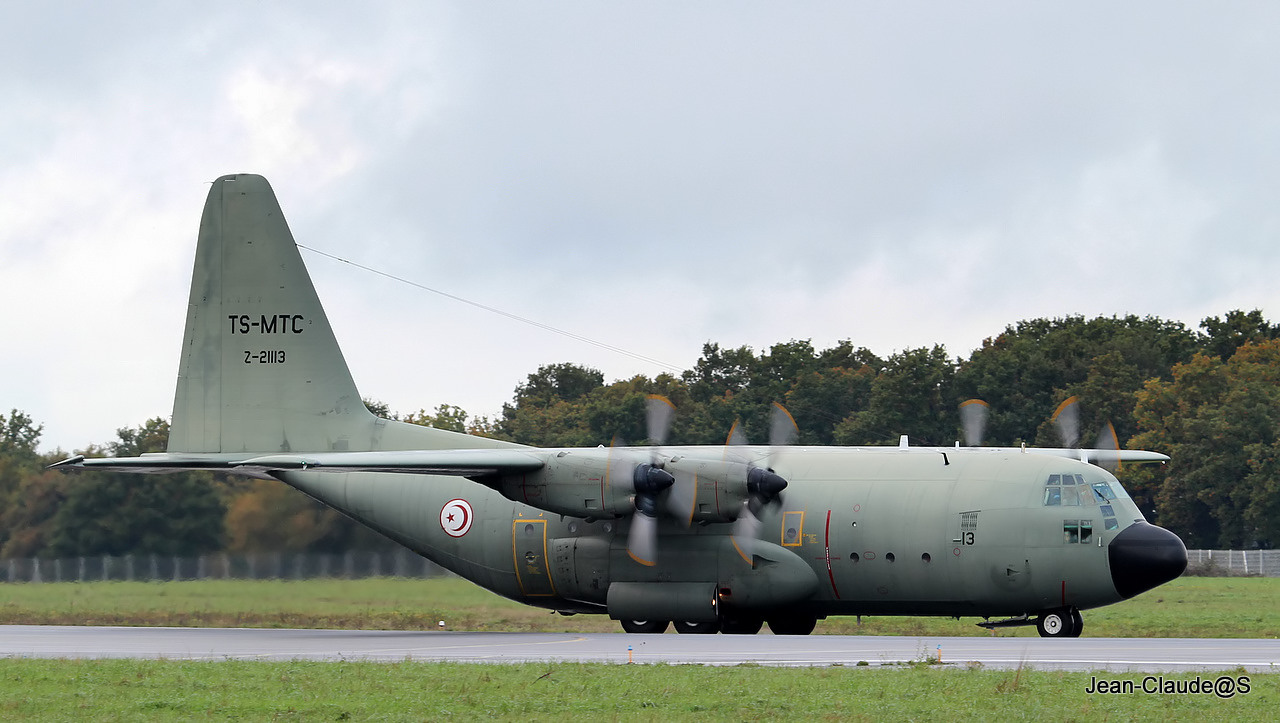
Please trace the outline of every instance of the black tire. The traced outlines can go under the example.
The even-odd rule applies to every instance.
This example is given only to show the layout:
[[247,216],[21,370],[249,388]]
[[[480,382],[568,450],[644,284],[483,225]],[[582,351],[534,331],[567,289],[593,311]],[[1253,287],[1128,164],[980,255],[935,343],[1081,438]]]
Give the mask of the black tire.
[[808,635],[815,629],[817,620],[816,616],[806,615],[788,615],[768,618],[768,624],[771,631],[776,635]]
[[1083,617],[1079,610],[1072,609],[1071,616],[1073,628],[1071,633],[1071,637],[1080,637],[1083,629]]
[[620,623],[625,632],[633,634],[661,634],[665,632],[669,625],[669,621],[625,620],[621,620]]
[[748,615],[744,616],[731,616],[727,615],[722,619],[721,626],[721,632],[727,634],[753,635],[759,633],[763,626],[764,622],[763,618]]
[[1055,638],[1073,637],[1074,621],[1070,610],[1056,610],[1048,612],[1037,618],[1036,625],[1040,637]]
[[699,623],[678,621],[674,621],[674,626],[677,633],[684,634],[713,634],[719,632],[720,626],[719,622],[705,622]]

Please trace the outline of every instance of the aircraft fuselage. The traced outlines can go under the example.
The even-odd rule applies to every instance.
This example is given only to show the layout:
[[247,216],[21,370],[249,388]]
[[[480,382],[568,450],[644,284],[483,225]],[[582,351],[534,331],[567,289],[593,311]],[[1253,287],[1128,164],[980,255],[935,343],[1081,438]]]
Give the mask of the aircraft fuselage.
[[[496,593],[524,603],[567,612],[610,613],[609,589],[619,583],[652,589],[657,600],[704,586],[708,593],[705,617],[725,606],[765,617],[784,607],[820,618],[832,615],[1018,616],[1058,609],[1086,609],[1116,602],[1134,594],[1116,579],[1135,574],[1133,569],[1113,569],[1110,545],[1130,527],[1147,524],[1115,478],[1102,468],[1072,460],[1027,453],[917,449],[793,448],[776,463],[776,471],[790,481],[780,504],[763,510],[757,550],[740,551],[727,522],[684,524],[660,517],[656,564],[642,565],[627,554],[628,517],[570,517],[510,499],[493,489],[526,490],[525,475],[486,487],[464,478],[365,472],[286,472],[281,479],[353,516],[452,571]],[[663,449],[669,457],[716,456],[723,450],[703,447]]]

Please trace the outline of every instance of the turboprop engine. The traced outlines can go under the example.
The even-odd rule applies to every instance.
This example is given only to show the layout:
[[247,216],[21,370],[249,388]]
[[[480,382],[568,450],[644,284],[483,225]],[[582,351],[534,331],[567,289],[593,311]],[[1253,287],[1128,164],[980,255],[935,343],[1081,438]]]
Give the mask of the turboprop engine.
[[[683,524],[732,522],[738,519],[747,503],[754,497],[767,501],[776,498],[787,485],[786,480],[770,470],[742,462],[704,459],[680,455],[649,461],[649,453],[642,448],[559,451],[547,460],[543,468],[531,473],[503,477],[494,487],[509,499],[553,513],[590,520],[630,516],[637,511],[652,514],[662,507],[675,519]],[[655,509],[647,509],[643,500],[648,496],[656,503]]]

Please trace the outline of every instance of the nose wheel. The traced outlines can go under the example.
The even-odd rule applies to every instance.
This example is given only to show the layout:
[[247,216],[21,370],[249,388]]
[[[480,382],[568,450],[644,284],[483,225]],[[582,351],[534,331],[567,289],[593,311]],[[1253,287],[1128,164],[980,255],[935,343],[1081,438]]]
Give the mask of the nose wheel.
[[1081,613],[1073,608],[1048,612],[1037,618],[1036,623],[1037,631],[1041,637],[1056,638],[1079,637],[1083,628],[1083,619]]

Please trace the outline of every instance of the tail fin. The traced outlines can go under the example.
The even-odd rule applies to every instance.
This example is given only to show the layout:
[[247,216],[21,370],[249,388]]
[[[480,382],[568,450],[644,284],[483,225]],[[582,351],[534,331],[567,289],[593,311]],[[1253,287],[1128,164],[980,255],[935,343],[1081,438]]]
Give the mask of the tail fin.
[[212,184],[201,221],[168,448],[170,452],[275,452],[370,450],[377,420],[363,404],[272,189],[262,176],[242,174],[221,177]]

